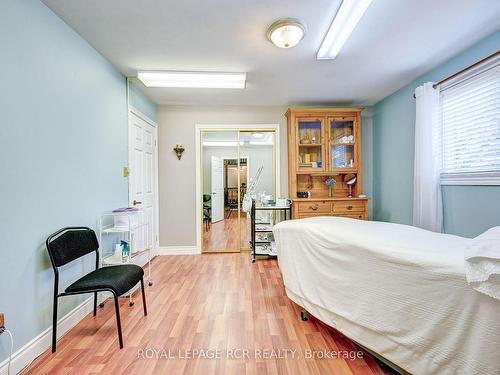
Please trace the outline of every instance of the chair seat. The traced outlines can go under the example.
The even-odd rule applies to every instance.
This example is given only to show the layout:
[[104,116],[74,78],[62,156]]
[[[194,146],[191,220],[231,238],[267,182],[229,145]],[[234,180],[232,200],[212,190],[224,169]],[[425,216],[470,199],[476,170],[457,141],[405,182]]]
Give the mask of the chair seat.
[[140,281],[144,274],[144,270],[140,266],[129,264],[124,265],[110,266],[97,269],[81,278],[66,288],[65,293],[74,293],[106,289],[113,290],[118,297],[131,289]]

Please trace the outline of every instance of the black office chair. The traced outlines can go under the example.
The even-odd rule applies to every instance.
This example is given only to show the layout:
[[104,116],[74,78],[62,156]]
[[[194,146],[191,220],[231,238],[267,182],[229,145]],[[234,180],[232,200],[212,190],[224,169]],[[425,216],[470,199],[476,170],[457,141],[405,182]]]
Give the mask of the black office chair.
[[[124,348],[123,343],[118,297],[130,290],[140,281],[141,285],[144,313],[147,317],[147,311],[143,278],[144,272],[141,267],[131,264],[112,266],[99,268],[99,256],[98,252],[99,244],[94,231],[86,227],[65,227],[54,233],[47,238],[46,245],[55,274],[54,289],[53,323],[52,342],[52,352],[56,352],[58,298],[62,296],[90,293],[94,293],[93,315],[96,316],[97,308],[97,293],[105,291],[112,292],[114,299],[120,349]],[[96,270],[82,277],[66,288],[65,292],[58,293],[59,281],[59,273],[58,268],[94,251],[96,255]]]

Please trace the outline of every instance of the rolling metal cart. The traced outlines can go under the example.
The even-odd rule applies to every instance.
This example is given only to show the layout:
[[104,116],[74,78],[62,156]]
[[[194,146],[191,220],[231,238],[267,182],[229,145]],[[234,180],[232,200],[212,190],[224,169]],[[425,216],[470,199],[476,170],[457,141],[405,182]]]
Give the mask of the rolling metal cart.
[[[252,262],[256,262],[256,256],[277,257],[277,251],[272,232],[273,226],[278,222],[291,219],[292,212],[291,209],[291,203],[285,206],[269,205],[257,205],[253,199],[250,213],[251,221],[251,236],[252,258]],[[263,216],[257,217],[256,212],[267,211],[268,214]]]

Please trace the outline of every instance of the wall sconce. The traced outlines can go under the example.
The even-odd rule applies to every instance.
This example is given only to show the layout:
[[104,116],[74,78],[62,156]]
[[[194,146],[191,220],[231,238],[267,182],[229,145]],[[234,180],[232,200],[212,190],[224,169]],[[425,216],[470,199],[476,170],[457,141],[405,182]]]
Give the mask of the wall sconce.
[[173,149],[175,152],[178,158],[178,160],[180,160],[183,152],[185,151],[185,149],[182,144],[177,144]]

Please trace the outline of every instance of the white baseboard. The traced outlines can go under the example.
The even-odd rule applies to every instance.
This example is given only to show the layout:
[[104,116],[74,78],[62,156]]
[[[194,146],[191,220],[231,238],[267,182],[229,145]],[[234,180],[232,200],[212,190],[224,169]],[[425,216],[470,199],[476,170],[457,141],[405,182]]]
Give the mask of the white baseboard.
[[159,247],[158,250],[157,255],[161,256],[172,255],[185,255],[200,254],[199,248],[198,250],[196,246],[162,246],[164,247]]
[[[49,327],[37,336],[15,352],[12,354],[11,369],[11,374],[17,374],[37,357],[51,346],[52,336],[52,327]],[[76,307],[65,316],[58,320],[57,332],[58,340],[82,320],[87,315],[93,310],[93,297],[90,297]],[[8,364],[9,358],[0,363],[0,375],[7,375]],[[99,303],[106,299],[104,296],[99,295],[98,301]],[[13,332],[14,340],[16,339],[15,332]]]

